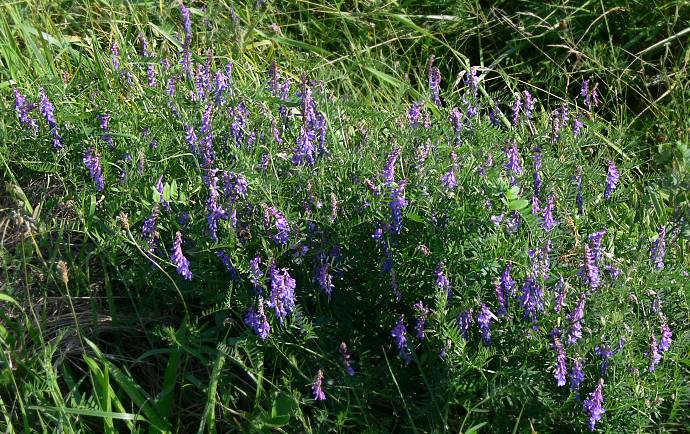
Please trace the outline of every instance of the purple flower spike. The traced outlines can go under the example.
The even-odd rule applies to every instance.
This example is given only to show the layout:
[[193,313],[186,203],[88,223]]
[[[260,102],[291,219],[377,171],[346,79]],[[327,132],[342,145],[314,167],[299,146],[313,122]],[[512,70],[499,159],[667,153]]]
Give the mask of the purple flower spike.
[[429,83],[430,93],[433,101],[436,106],[441,107],[442,103],[439,95],[440,93],[440,88],[441,76],[439,68],[433,65],[434,58],[432,57],[429,62]]
[[652,333],[650,340],[650,350],[648,354],[650,358],[649,367],[649,372],[655,372],[655,367],[661,360],[661,355],[658,348],[656,336]]
[[608,166],[608,171],[606,180],[606,184],[604,194],[605,199],[610,199],[612,195],[616,188],[620,178],[620,175],[613,161],[609,159]]
[[594,254],[587,243],[584,247],[584,278],[585,282],[589,285],[592,290],[596,290],[600,284],[600,280],[599,269],[596,263]]
[[257,310],[255,310],[253,305],[250,306],[244,319],[244,323],[263,340],[266,340],[270,332],[270,325],[264,311],[264,301],[262,297],[259,297]]
[[651,261],[653,265],[656,269],[662,269],[666,266],[664,262],[666,251],[666,227],[663,225],[659,227],[657,239],[654,242],[651,249]]
[[507,314],[508,303],[507,299],[507,295],[502,286],[500,281],[496,281],[494,285],[495,287],[495,291],[499,307],[497,313],[498,316],[502,316]]
[[561,310],[566,298],[567,294],[567,286],[562,276],[561,275],[558,282],[554,286],[554,292],[556,293],[555,304],[554,308],[555,312],[560,313]]
[[521,294],[518,298],[524,311],[524,317],[531,320],[531,322],[536,323],[537,321],[537,312],[544,310],[543,300],[544,296],[541,285],[536,281],[534,276],[528,275],[525,279],[525,281],[521,289]]
[[351,365],[350,359],[351,357],[345,342],[340,343],[339,351],[342,358],[342,362],[345,368],[348,375],[350,376],[354,376],[355,372]]
[[522,109],[522,101],[520,96],[519,94],[515,97],[512,109],[511,123],[513,127],[517,127],[519,120],[519,114]]
[[317,268],[316,277],[317,281],[322,289],[330,300],[334,286],[332,282],[332,276],[330,272],[330,265],[328,262],[324,262]]
[[570,323],[570,328],[567,340],[567,345],[574,345],[582,336],[582,326],[581,322],[584,316],[585,300],[585,294],[581,293],[577,304],[575,308],[567,317],[567,319]]
[[25,96],[20,93],[18,89],[14,88],[13,90],[15,95],[15,110],[18,118],[22,127],[26,128],[31,130],[34,134],[38,132],[39,128],[37,121],[30,116],[29,113],[35,106],[27,102]]
[[494,315],[485,304],[481,304],[481,309],[477,317],[477,322],[482,333],[482,343],[486,346],[491,346],[491,336],[490,329],[491,321],[496,318]]
[[400,357],[407,365],[412,361],[410,350],[408,346],[408,341],[406,335],[406,328],[404,322],[404,316],[401,316],[399,321],[391,332],[391,335],[394,339],[399,352]]
[[153,208],[152,212],[150,216],[144,220],[142,230],[142,235],[149,247],[152,252],[157,245],[157,240],[158,236],[157,231],[157,221],[160,214],[160,209],[157,203]]
[[327,398],[324,392],[323,393],[322,385],[324,378],[323,372],[319,369],[314,382],[312,386],[313,396],[316,401],[323,401]]
[[104,179],[100,163],[100,159],[95,148],[91,147],[86,150],[84,154],[83,159],[84,164],[89,171],[91,177],[96,185],[97,191],[103,191],[104,187]]
[[603,392],[604,382],[603,378],[600,378],[593,392],[591,392],[583,404],[584,410],[589,419],[588,423],[590,431],[594,431],[596,424],[601,418],[605,411],[603,407]]
[[421,111],[424,105],[424,101],[420,101],[412,104],[408,111],[408,119],[411,127],[414,129],[418,128],[421,115]]
[[556,380],[559,387],[565,386],[566,382],[567,369],[566,362],[566,356],[564,348],[560,338],[560,330],[554,329],[551,333],[553,341],[553,347],[556,352],[556,365],[554,373],[554,377]]
[[463,125],[463,115],[458,108],[452,108],[450,115],[450,122],[456,134],[456,140],[459,141],[460,135]]
[[314,131],[309,129],[306,125],[302,125],[301,128],[300,133],[297,139],[297,145],[293,152],[292,163],[295,165],[303,164],[314,165],[315,161],[314,154],[315,153],[314,140],[316,139]]
[[532,96],[529,91],[526,90],[523,92],[525,101],[524,111],[525,117],[528,121],[531,119],[535,104],[534,98]]
[[182,235],[180,231],[177,231],[175,240],[174,245],[172,250],[171,259],[172,263],[176,266],[178,274],[179,274],[186,280],[192,280],[193,275],[189,267],[191,262],[187,259],[184,255],[181,248],[182,244]]
[[262,293],[263,291],[261,280],[265,274],[259,268],[261,261],[260,255],[255,257],[249,261],[250,275],[250,281],[252,284],[253,288],[256,293]]
[[288,244],[290,233],[290,226],[288,221],[282,213],[275,208],[268,206],[266,206],[264,210],[264,228],[269,229],[271,225],[271,221],[273,222],[274,230],[270,237],[274,243],[284,246]]
[[113,69],[117,72],[119,69],[120,64],[119,57],[120,53],[118,44],[114,41],[111,46],[111,53]]
[[277,269],[272,265],[269,270],[269,275],[271,282],[271,288],[270,297],[267,303],[269,307],[273,308],[282,325],[285,317],[291,313],[295,307],[295,297],[296,281],[290,276],[287,268]]
[[419,340],[424,340],[425,336],[425,330],[427,323],[427,319],[430,312],[430,309],[424,305],[423,301],[420,300],[413,306],[417,314],[416,322],[415,327],[416,335]]
[[458,168],[457,161],[457,154],[453,151],[451,155],[452,161],[452,166],[448,172],[441,177],[441,184],[448,190],[452,190],[457,187],[457,183],[456,172]]
[[447,294],[447,300],[450,301],[452,297],[452,291],[451,286],[449,280],[445,274],[444,269],[444,265],[441,261],[437,266],[434,272],[436,279],[436,286]]
[[552,193],[547,199],[547,203],[544,209],[543,222],[543,226],[544,230],[548,232],[552,230],[557,224],[553,216],[553,212],[555,207],[555,194]]
[[39,111],[46,121],[53,139],[53,146],[55,149],[59,149],[63,148],[62,140],[57,127],[57,122],[54,113],[54,107],[46,95],[44,88],[40,88],[39,93],[40,98],[39,103]]
[[660,342],[658,347],[661,352],[665,352],[669,350],[672,343],[672,333],[670,329],[666,323],[661,325],[661,329],[662,333]]
[[571,390],[575,391],[575,392],[579,391],[580,386],[584,382],[585,378],[583,370],[582,361],[579,356],[575,356],[572,365],[570,374]]
[[473,321],[472,314],[472,310],[468,309],[459,314],[457,318],[457,322],[459,330],[462,336],[466,341],[469,340],[469,331]]
[[506,155],[507,161],[504,167],[511,180],[511,184],[515,184],[515,176],[522,174],[523,170],[518,149],[517,142],[513,140],[511,147],[504,149]]
[[501,276],[500,280],[503,291],[507,296],[515,296],[516,283],[511,276],[512,263],[508,262]]
[[580,134],[584,125],[581,115],[579,115],[574,119],[573,128],[573,136],[577,138]]
[[591,249],[594,256],[595,262],[598,263],[601,257],[601,247],[603,239],[607,232],[606,227],[605,229],[595,232],[589,235],[589,244],[591,245]]

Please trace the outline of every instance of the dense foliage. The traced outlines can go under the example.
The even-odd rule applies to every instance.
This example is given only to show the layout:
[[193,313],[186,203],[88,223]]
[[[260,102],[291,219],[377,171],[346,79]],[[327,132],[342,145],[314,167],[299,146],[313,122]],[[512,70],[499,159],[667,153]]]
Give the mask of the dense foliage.
[[[580,76],[575,91],[558,102],[539,87],[485,85],[495,70],[458,63],[457,71],[432,57],[416,64],[419,84],[402,86],[397,78],[370,67],[376,78],[391,85],[389,101],[345,91],[344,79],[326,67],[310,69],[298,57],[236,55],[250,17],[268,13],[260,3],[233,10],[220,3],[207,8],[174,6],[146,25],[113,24],[106,34],[97,34],[99,9],[75,18],[91,24],[84,38],[43,38],[46,47],[31,44],[31,37],[7,43],[2,58],[10,74],[2,89],[0,158],[6,181],[2,244],[0,403],[7,429],[21,431],[283,431],[451,432],[681,430],[688,425],[690,324],[687,204],[673,187],[647,195],[644,187],[668,184],[644,172],[627,151],[626,131],[611,126],[615,100],[594,74]],[[30,75],[20,55],[55,59],[40,65],[55,74]],[[13,21],[3,21],[2,31],[9,35],[23,12],[7,6]],[[253,42],[255,48],[288,41],[276,29],[272,38]],[[222,25],[234,25],[235,40],[214,33]],[[685,169],[674,167],[681,186]]]

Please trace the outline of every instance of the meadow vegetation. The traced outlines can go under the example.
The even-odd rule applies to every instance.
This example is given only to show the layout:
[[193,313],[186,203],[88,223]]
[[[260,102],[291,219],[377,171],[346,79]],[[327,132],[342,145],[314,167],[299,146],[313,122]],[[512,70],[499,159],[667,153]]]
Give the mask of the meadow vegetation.
[[690,7],[684,1],[484,2],[467,0],[434,2],[326,1],[253,2],[37,1],[0,3],[0,174],[0,426],[7,432],[590,432],[687,432],[690,421],[690,226],[690,78]]

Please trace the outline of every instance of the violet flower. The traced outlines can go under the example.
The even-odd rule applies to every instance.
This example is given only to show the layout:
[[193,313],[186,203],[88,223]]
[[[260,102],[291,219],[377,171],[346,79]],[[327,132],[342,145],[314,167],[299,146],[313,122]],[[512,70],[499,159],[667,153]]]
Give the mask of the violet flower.
[[504,151],[506,155],[507,161],[504,167],[509,175],[511,180],[511,184],[515,184],[515,176],[522,174],[523,170],[518,149],[517,143],[514,139],[510,148],[505,148]]
[[523,92],[525,101],[524,110],[524,114],[527,121],[531,119],[533,111],[535,106],[535,102],[532,96],[529,91],[526,90]]
[[398,322],[391,332],[391,335],[394,339],[400,355],[401,359],[408,365],[412,360],[407,338],[406,333],[406,328],[404,322],[404,315],[401,316]]
[[562,276],[561,275],[558,282],[554,286],[554,292],[556,292],[555,303],[554,309],[556,313],[560,313],[561,310],[566,298],[567,294],[567,286]]
[[440,88],[441,76],[440,71],[438,67],[432,65],[433,57],[429,63],[429,87],[432,99],[432,100],[437,107],[441,107],[442,103],[439,95],[440,93]]
[[271,330],[270,325],[264,311],[264,301],[262,297],[259,297],[256,311],[253,305],[250,305],[243,322],[263,340],[266,340]]
[[316,273],[316,279],[319,285],[330,300],[334,286],[332,282],[332,276],[330,272],[330,264],[327,262],[322,262],[318,267]]
[[351,356],[344,341],[340,344],[339,351],[342,358],[342,362],[348,375],[352,377],[355,373],[350,361]]
[[163,207],[165,211],[169,211],[171,210],[170,203],[164,199],[164,192],[163,175],[161,175],[158,179],[155,185],[156,190],[159,195],[159,201]]
[[581,358],[579,356],[575,356],[572,364],[570,373],[571,391],[578,392],[581,385],[585,379]]
[[261,280],[263,278],[264,274],[259,267],[262,259],[258,255],[249,261],[250,279],[253,288],[256,293],[262,293],[263,291]]
[[508,296],[515,296],[516,283],[511,276],[512,262],[508,261],[505,268],[501,275],[500,279],[501,287],[503,288],[503,292]]
[[282,213],[275,208],[267,205],[264,210],[264,228],[269,229],[272,221],[274,232],[270,236],[271,240],[276,244],[284,246],[288,244],[290,233],[290,226],[288,221]]
[[476,100],[478,97],[478,90],[479,78],[477,75],[477,70],[474,66],[470,68],[469,74],[465,75],[465,85],[474,97]]
[[430,309],[424,305],[423,301],[420,300],[412,306],[417,314],[415,327],[416,335],[419,340],[424,340],[425,336],[425,329],[427,325],[427,319],[430,313]]
[[609,159],[608,166],[608,171],[606,180],[606,184],[604,194],[605,199],[610,199],[612,195],[616,188],[620,178],[620,175],[613,161]]
[[63,149],[62,138],[59,133],[56,119],[54,113],[54,107],[48,98],[43,87],[41,87],[39,91],[40,100],[39,101],[39,110],[48,125],[51,134],[53,138],[53,147],[56,149]]
[[543,220],[543,227],[546,232],[551,231],[557,224],[553,216],[553,212],[555,207],[555,194],[552,193],[547,199],[547,203],[544,209]]
[[670,329],[666,323],[661,324],[661,339],[658,348],[662,353],[668,351],[672,342],[672,333]]
[[302,125],[297,140],[297,145],[293,152],[292,163],[295,165],[303,164],[314,165],[315,161],[314,154],[315,154],[314,141],[316,137],[314,131],[310,129],[307,125]]
[[661,360],[661,355],[658,348],[657,343],[656,336],[652,333],[650,340],[650,349],[648,354],[650,358],[649,367],[649,372],[655,372],[655,367]]
[[115,146],[111,135],[109,131],[109,123],[111,115],[107,113],[103,114],[96,115],[99,121],[100,127],[104,134],[101,136],[101,140],[108,144],[109,149],[112,151]]
[[322,385],[324,378],[323,371],[319,369],[314,382],[312,386],[313,396],[316,401],[323,401],[327,398],[324,392],[323,393]]
[[521,221],[521,216],[518,211],[514,211],[511,216],[506,219],[506,231],[508,235],[512,235],[516,233],[520,227]]
[[504,291],[500,281],[496,281],[494,285],[495,291],[496,296],[499,308],[498,309],[497,314],[499,317],[507,314],[508,303],[506,295],[508,295]]
[[460,135],[463,125],[463,115],[458,108],[452,108],[450,115],[450,122],[455,132],[456,136],[456,145],[459,145],[461,141],[461,137]]
[[180,231],[177,231],[175,240],[172,251],[171,258],[172,263],[176,266],[177,272],[186,280],[192,280],[193,275],[189,267],[191,262],[187,259],[184,255],[181,248],[182,244],[182,235]]
[[519,120],[519,114],[522,108],[522,102],[521,98],[519,94],[518,93],[515,97],[512,109],[511,123],[513,127],[517,127]]
[[604,382],[603,378],[600,378],[593,392],[591,392],[583,404],[584,410],[589,419],[588,423],[590,431],[594,431],[596,424],[601,418],[605,411],[603,407],[603,390]]
[[593,233],[589,235],[589,245],[591,246],[591,250],[594,257],[595,262],[599,263],[601,256],[601,247],[603,239],[609,229],[605,228],[601,230]]
[[477,322],[482,333],[482,343],[486,346],[491,346],[491,335],[490,328],[491,322],[495,317],[493,313],[489,309],[486,305],[482,303],[480,312],[477,316]]
[[452,165],[448,172],[441,177],[441,184],[448,190],[452,190],[457,187],[457,183],[456,172],[458,168],[457,161],[457,155],[455,152],[451,152]]
[[564,348],[560,338],[560,330],[554,329],[551,333],[553,341],[553,347],[556,352],[556,365],[554,373],[554,377],[556,380],[559,387],[565,386],[566,382],[567,369],[566,362],[566,356]]
[[577,115],[574,120],[573,127],[573,135],[574,137],[578,137],[581,132],[581,131],[584,126],[581,115]]
[[458,328],[462,336],[466,341],[469,340],[469,331],[473,321],[472,312],[469,308],[465,310],[458,315],[457,320]]
[[531,213],[535,215],[537,215],[541,213],[541,206],[539,198],[537,195],[533,195],[531,199]]
[[22,127],[29,129],[35,134],[38,132],[39,128],[37,121],[30,116],[29,112],[36,106],[27,102],[25,96],[21,94],[17,88],[13,88],[15,96],[15,103],[14,107],[18,118]]
[[666,229],[664,225],[661,225],[658,230],[658,237],[654,242],[651,249],[651,261],[653,265],[656,269],[662,269],[666,266],[664,262],[666,251]]
[[160,209],[158,204],[155,204],[153,208],[152,212],[150,216],[144,220],[142,230],[142,235],[144,239],[147,243],[150,251],[153,251],[157,244],[158,235],[157,230],[157,224],[158,218],[160,214]]
[[287,268],[278,269],[271,265],[269,272],[269,276],[271,283],[270,297],[267,303],[269,307],[273,308],[281,324],[283,323],[285,317],[291,313],[295,307],[295,297],[296,281],[290,276]]
[[408,111],[408,119],[411,127],[414,129],[418,128],[421,115],[421,111],[424,105],[424,101],[420,101],[412,104]]
[[116,73],[119,69],[120,65],[119,57],[120,53],[118,44],[114,41],[111,46],[111,55],[113,68]]
[[521,289],[521,294],[518,298],[524,311],[524,318],[529,319],[535,324],[537,321],[537,312],[544,310],[543,300],[544,296],[541,285],[536,281],[535,276],[529,275],[525,279],[524,283]]
[[86,150],[83,157],[83,162],[86,167],[89,171],[91,177],[96,186],[96,191],[103,191],[104,187],[104,179],[99,156],[95,148],[91,147]]
[[592,290],[596,290],[600,284],[600,280],[599,269],[596,263],[594,255],[589,245],[585,243],[584,250],[584,278],[585,282],[589,285]]
[[581,293],[576,306],[567,317],[570,324],[570,328],[567,340],[567,345],[574,345],[582,336],[582,326],[581,322],[584,316],[585,300],[585,294]]
[[437,266],[434,272],[436,279],[436,286],[441,290],[446,293],[448,302],[452,297],[452,291],[451,286],[449,280],[445,274],[444,269],[445,268],[443,262],[440,262]]

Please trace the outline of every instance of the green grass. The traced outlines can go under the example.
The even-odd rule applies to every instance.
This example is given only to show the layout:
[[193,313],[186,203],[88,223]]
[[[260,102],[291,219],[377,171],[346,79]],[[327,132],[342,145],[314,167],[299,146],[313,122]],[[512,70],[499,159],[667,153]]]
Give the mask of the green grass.
[[[690,134],[688,55],[690,8],[684,1],[654,3],[617,0],[572,3],[496,2],[490,7],[479,2],[268,2],[256,10],[253,3],[191,3],[194,59],[203,63],[210,47],[215,70],[234,62],[231,107],[243,101],[251,111],[245,130],[265,132],[252,149],[223,144],[231,132],[232,115],[218,108],[213,121],[218,168],[245,174],[250,191],[240,210],[241,231],[222,221],[217,244],[208,238],[204,205],[208,195],[199,163],[185,143],[185,124],[199,128],[203,107],[188,101],[194,86],[181,78],[174,100],[182,119],[172,116],[163,82],[171,75],[158,66],[158,88],[149,88],[136,36],[146,34],[154,62],[178,56],[182,26],[177,4],[161,2],[6,2],[0,5],[0,247],[0,425],[6,432],[253,432],[274,430],[288,432],[515,432],[586,431],[586,418],[576,394],[555,385],[549,330],[563,328],[582,285],[578,269],[587,235],[606,226],[605,261],[622,269],[622,277],[588,296],[583,341],[566,351],[586,358],[585,398],[600,376],[594,346],[627,341],[605,375],[605,414],[598,428],[610,432],[683,432],[690,422],[690,309],[688,277]],[[510,315],[493,324],[493,346],[483,347],[476,327],[467,343],[457,330],[456,315],[483,302],[496,312],[493,282],[511,259],[519,285],[531,267],[527,249],[540,248],[547,239],[553,241],[552,277],[542,282],[550,289],[561,274],[571,286],[567,310],[554,314],[555,293],[548,288],[538,328],[524,321],[517,300],[511,300]],[[318,107],[328,121],[327,154],[312,169],[289,164],[300,126],[295,116],[279,145],[271,139],[271,122],[282,103],[266,92],[266,70],[274,60],[294,84],[288,110],[300,109],[294,91],[302,74],[323,82],[323,92],[315,91]],[[534,129],[493,128],[485,121],[463,132],[464,145],[455,149],[447,112],[465,93],[463,78],[471,65],[479,65],[484,108],[496,101],[508,117],[514,93],[527,89],[537,96]],[[248,305],[257,303],[246,277],[254,254],[288,268],[299,284],[297,309],[282,326],[271,313],[271,336],[262,342],[242,323]],[[402,147],[395,180],[408,179],[403,234],[391,238],[392,259],[403,302],[394,301],[389,275],[380,273],[384,253],[370,235],[390,214],[387,195],[373,195],[361,181],[367,177],[381,188],[380,173],[394,146]],[[583,78],[597,82],[603,101],[581,137],[548,142],[550,112],[565,101],[574,112]],[[37,137],[21,128],[13,109],[15,86],[34,103],[42,86],[53,103],[66,150],[54,152],[43,119]],[[544,148],[544,190],[557,194],[557,228],[546,234],[527,205],[531,194],[531,148]],[[426,101],[433,127],[410,130],[405,113],[413,101],[428,99],[427,63],[432,54],[442,73],[443,109]],[[173,212],[162,212],[158,229],[161,245],[155,267],[147,261],[141,226],[161,197],[152,188],[161,174]],[[665,319],[649,311],[658,294],[675,342],[654,373],[647,373],[649,338]],[[264,203],[283,211],[293,227],[290,247],[272,245],[262,221]],[[337,244],[343,257],[333,261],[335,290],[329,301],[314,281],[314,262]],[[511,190],[503,173],[503,146],[517,139],[526,169],[518,190]],[[649,252],[660,224],[680,231],[669,243],[665,270],[650,267]],[[191,283],[181,280],[168,254],[178,229],[195,276]],[[106,180],[105,192],[97,192],[81,160],[85,148],[98,148]],[[404,312],[412,348],[412,364],[402,363],[389,333]],[[422,298],[432,309],[426,341],[414,340],[412,304]],[[490,216],[518,209],[524,224],[514,237],[491,224]],[[609,202],[602,195],[607,159],[617,163],[622,182]],[[438,180],[451,166],[450,151],[459,153],[458,190],[448,194]],[[443,260],[456,294],[452,303],[435,286],[434,268]],[[586,215],[577,216],[572,178],[582,166]],[[110,132],[118,148],[109,152],[95,115],[111,112]],[[326,403],[312,400],[311,384],[318,369],[325,371]],[[120,46],[122,69],[132,73],[132,82],[112,71],[110,48],[114,41]],[[356,376],[346,375],[337,349],[343,340],[349,347]],[[241,278],[235,282],[215,256],[226,249]],[[483,178],[476,171],[490,152],[496,162]],[[433,148],[422,168],[414,161],[425,144]],[[331,196],[341,204],[336,221],[331,221]],[[266,173],[256,167],[265,152],[271,157]],[[188,210],[191,223],[182,227],[177,218]],[[303,259],[294,253],[303,244],[311,248]],[[140,156],[145,156],[145,173],[136,173]],[[122,168],[129,174],[124,184],[116,181]],[[67,281],[57,265],[66,263]]]

